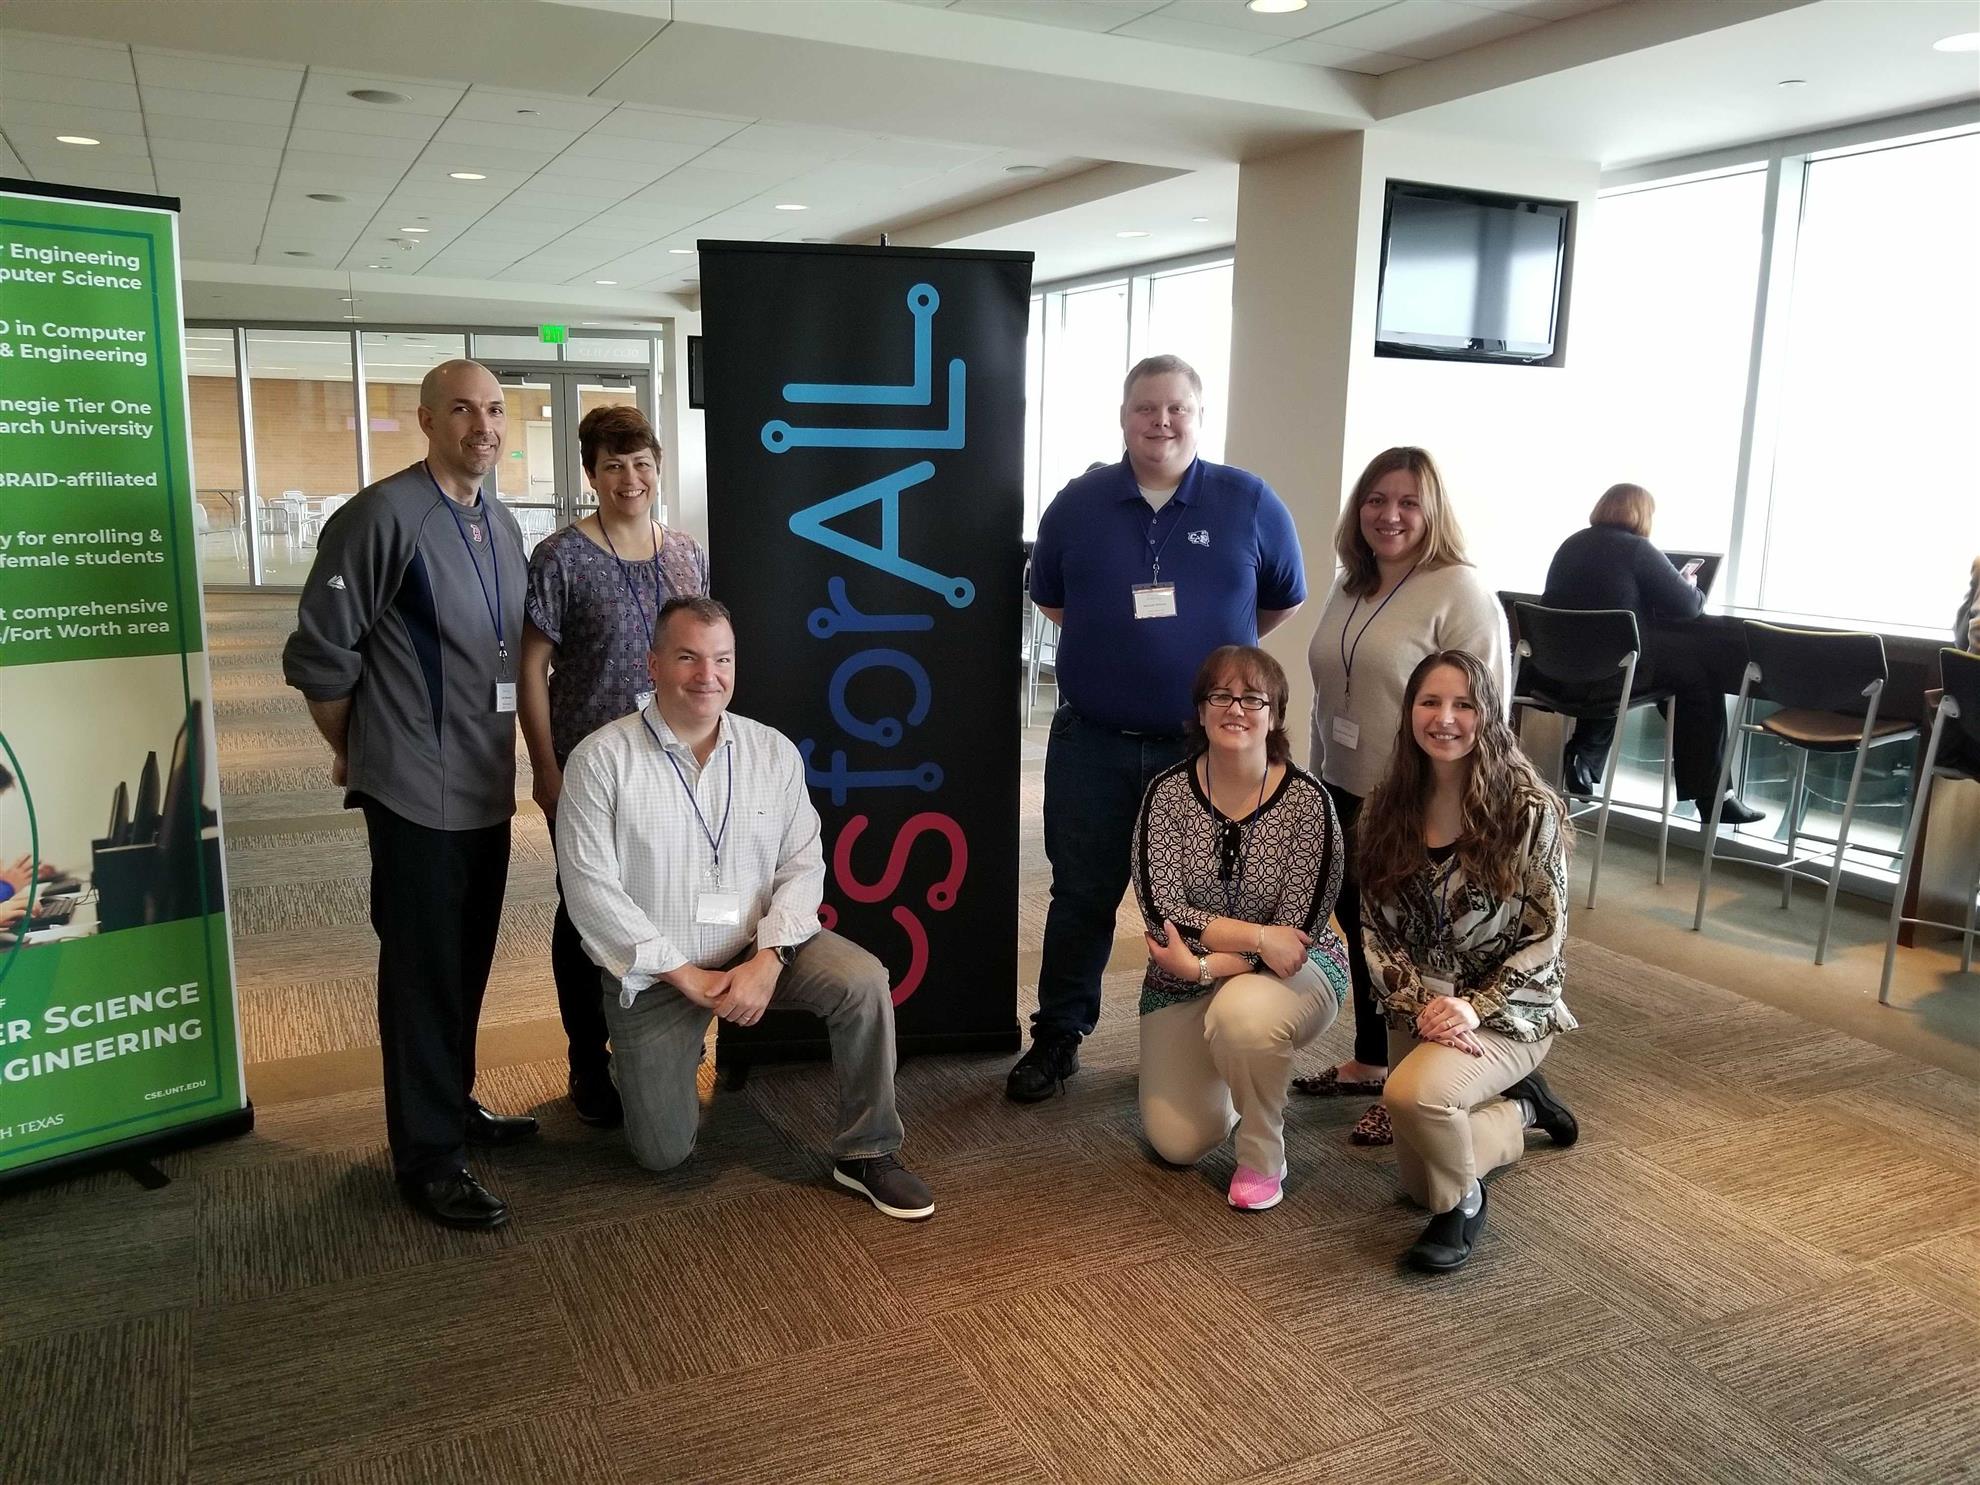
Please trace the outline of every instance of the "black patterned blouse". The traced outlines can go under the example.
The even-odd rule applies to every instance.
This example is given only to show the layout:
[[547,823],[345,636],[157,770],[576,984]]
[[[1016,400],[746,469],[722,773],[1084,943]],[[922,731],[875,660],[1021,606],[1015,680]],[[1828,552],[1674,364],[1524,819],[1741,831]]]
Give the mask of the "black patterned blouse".
[[531,557],[525,615],[557,647],[548,686],[553,751],[560,767],[578,743],[600,726],[635,711],[635,698],[651,688],[646,662],[651,626],[661,605],[671,597],[707,594],[710,570],[705,552],[690,536],[665,528],[656,560],[619,560],[572,525],[539,543]]
[[[1342,1001],[1349,985],[1345,945],[1330,921],[1343,876],[1345,839],[1326,790],[1307,772],[1289,765],[1278,788],[1246,821],[1234,822],[1215,809],[1202,790],[1192,757],[1156,776],[1147,789],[1136,820],[1132,859],[1137,901],[1151,932],[1160,932],[1164,918],[1174,923],[1193,953],[1205,953],[1200,936],[1214,917],[1300,928],[1313,939],[1307,954]],[[1203,986],[1167,973],[1151,961],[1144,979],[1140,1010],[1144,1014],[1209,993]]]

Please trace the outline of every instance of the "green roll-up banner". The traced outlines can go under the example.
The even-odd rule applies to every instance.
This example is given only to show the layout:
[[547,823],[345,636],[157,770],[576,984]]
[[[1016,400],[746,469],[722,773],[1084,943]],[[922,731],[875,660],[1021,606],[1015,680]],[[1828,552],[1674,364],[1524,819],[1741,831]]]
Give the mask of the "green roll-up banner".
[[0,180],[0,1177],[0,1183],[75,1163],[125,1157],[248,1127],[217,809],[219,795],[188,441],[175,202]]

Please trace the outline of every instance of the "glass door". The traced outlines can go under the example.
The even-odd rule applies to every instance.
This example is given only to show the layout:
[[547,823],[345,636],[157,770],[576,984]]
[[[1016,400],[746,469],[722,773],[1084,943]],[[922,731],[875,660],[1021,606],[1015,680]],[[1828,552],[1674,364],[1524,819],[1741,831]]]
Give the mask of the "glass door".
[[491,366],[503,387],[507,406],[507,431],[504,452],[485,489],[513,511],[529,551],[545,537],[596,508],[597,500],[582,472],[578,434],[578,422],[592,407],[619,404],[649,408],[648,375],[588,372],[558,368]]

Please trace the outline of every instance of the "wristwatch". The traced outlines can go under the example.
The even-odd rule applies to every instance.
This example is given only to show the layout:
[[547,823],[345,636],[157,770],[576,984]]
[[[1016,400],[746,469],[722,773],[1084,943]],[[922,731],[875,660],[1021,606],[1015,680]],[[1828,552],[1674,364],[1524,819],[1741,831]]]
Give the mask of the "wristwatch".
[[1208,953],[1197,955],[1198,972],[1197,977],[1198,986],[1207,987],[1213,984],[1214,980],[1209,967],[1209,958]]
[[789,945],[774,946],[773,950],[783,967],[789,967],[795,958],[796,946]]

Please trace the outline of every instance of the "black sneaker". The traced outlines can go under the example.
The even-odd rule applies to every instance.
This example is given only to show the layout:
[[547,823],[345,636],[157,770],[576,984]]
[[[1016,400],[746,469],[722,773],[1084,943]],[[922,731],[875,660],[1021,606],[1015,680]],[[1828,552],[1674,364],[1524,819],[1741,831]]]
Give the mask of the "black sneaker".
[[568,1083],[568,1095],[580,1121],[588,1126],[606,1129],[618,1128],[624,1123],[624,1111],[621,1096],[608,1070],[602,1069],[592,1073],[571,1072]]
[[1467,1219],[1459,1206],[1433,1217],[1420,1238],[1403,1256],[1404,1263],[1420,1271],[1438,1273],[1454,1271],[1464,1265],[1484,1228],[1486,1216],[1486,1196],[1481,1186],[1479,1211]]
[[[1758,823],[1765,818],[1764,812],[1747,804],[1735,795],[1727,794],[1721,807],[1720,820],[1722,825],[1744,826]],[[1709,819],[1709,807],[1701,802],[1699,806],[1701,817]]]
[[902,1165],[896,1154],[888,1154],[867,1158],[835,1161],[833,1175],[836,1183],[865,1195],[878,1210],[889,1216],[905,1220],[920,1220],[932,1216],[936,1207],[928,1185]]
[[1548,1135],[1557,1146],[1571,1146],[1578,1138],[1578,1122],[1571,1111],[1554,1093],[1546,1081],[1537,1070],[1506,1088],[1501,1095],[1508,1099],[1526,1099],[1535,1109],[1535,1125]]
[[1065,1082],[1079,1070],[1078,1038],[1053,1035],[1035,1037],[1032,1045],[1013,1067],[1007,1078],[1006,1095],[1011,1101],[1026,1103],[1040,1102],[1064,1091]]

